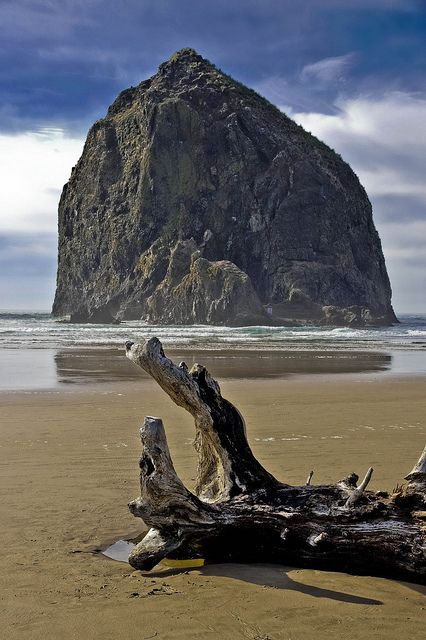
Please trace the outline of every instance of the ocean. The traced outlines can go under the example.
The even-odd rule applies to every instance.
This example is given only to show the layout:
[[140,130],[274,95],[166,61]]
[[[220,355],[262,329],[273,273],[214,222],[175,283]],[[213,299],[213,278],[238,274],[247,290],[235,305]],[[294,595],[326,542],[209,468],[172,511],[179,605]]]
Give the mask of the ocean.
[[218,377],[255,377],[297,375],[311,373],[426,374],[426,315],[401,315],[399,324],[389,327],[360,329],[304,326],[294,327],[274,327],[264,326],[233,328],[201,325],[191,326],[163,326],[147,324],[141,321],[131,321],[116,325],[69,324],[56,320],[46,313],[22,313],[2,312],[0,316],[0,391],[11,391],[56,388],[66,383],[85,384],[92,382],[114,382],[136,378],[141,375],[122,354],[125,340],[139,341],[156,335],[161,340],[166,351],[190,364],[197,360],[206,365]]
[[203,325],[185,326],[163,326],[147,324],[141,321],[130,321],[114,325],[69,324],[56,320],[46,313],[14,313],[2,312],[0,316],[0,348],[49,348],[109,346],[123,345],[128,338],[134,341],[156,336],[167,346],[175,348],[192,346],[205,349],[273,349],[310,350],[335,349],[353,350],[366,349],[419,350],[426,349],[426,315],[400,315],[400,323],[391,327],[359,329],[304,326],[296,327],[280,327],[260,326],[235,328]]

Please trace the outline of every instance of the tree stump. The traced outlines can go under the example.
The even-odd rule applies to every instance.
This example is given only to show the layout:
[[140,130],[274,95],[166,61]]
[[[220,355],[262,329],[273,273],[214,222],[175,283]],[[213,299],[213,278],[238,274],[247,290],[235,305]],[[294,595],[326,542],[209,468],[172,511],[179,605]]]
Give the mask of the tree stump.
[[146,417],[140,432],[142,445],[140,464],[141,496],[129,503],[130,512],[151,527],[145,537],[131,552],[129,562],[135,569],[150,570],[166,556],[184,558],[203,557],[210,561],[265,562],[391,577],[422,583],[426,583],[426,449],[413,469],[406,477],[407,483],[392,493],[367,491],[367,486],[374,470],[370,468],[359,486],[357,476],[352,474],[332,485],[312,485],[312,471],[304,486],[292,486],[275,479],[254,457],[247,440],[244,420],[237,408],[221,396],[219,385],[202,365],[194,365],[190,371],[184,362],[177,365],[165,356],[161,343],[156,337],[142,344],[126,343],[126,357],[151,375],[174,402],[191,413],[195,424],[195,446],[198,456],[197,480],[194,494],[187,489],[176,474],[170,454],[161,418]]

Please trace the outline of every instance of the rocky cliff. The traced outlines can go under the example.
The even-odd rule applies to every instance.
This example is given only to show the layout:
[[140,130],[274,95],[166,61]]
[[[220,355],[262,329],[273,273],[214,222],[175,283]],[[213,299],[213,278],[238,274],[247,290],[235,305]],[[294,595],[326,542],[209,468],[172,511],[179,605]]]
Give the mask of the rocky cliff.
[[111,106],[105,118],[95,123],[89,132],[82,155],[62,193],[59,208],[59,259],[54,316],[70,315],[77,320],[107,321],[113,318],[145,318],[152,322],[236,324],[306,322],[361,325],[390,323],[396,320],[391,305],[391,291],[379,238],[373,222],[370,201],[352,170],[335,152],[309,134],[255,92],[233,80],[189,48],[174,54],[153,77],[121,93]]

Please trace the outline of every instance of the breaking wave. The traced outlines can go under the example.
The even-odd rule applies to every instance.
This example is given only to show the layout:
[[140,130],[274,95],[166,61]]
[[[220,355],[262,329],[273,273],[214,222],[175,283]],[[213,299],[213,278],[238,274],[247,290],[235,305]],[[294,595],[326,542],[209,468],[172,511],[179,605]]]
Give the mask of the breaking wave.
[[147,324],[141,321],[130,321],[117,325],[68,324],[52,318],[49,314],[37,313],[17,313],[5,312],[0,314],[0,348],[56,348],[76,346],[110,346],[121,345],[128,339],[138,340],[155,336],[159,337],[167,347],[183,347],[196,346],[205,349],[252,349],[321,350],[325,348],[340,350],[378,349],[407,350],[426,350],[426,316],[400,316],[401,324],[383,328],[366,328],[360,329],[304,326],[292,327],[276,327],[264,326],[233,328],[201,325],[187,326],[164,326]]

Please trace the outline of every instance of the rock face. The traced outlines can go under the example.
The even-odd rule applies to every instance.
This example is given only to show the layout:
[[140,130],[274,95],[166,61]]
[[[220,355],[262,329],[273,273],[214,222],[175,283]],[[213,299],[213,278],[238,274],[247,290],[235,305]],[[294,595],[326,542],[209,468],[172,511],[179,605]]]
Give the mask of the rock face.
[[339,156],[250,89],[229,78],[192,50],[185,48],[160,66],[157,75],[121,93],[103,118],[90,129],[82,155],[62,193],[59,208],[59,264],[53,315],[78,314],[78,320],[115,317],[170,323],[255,324],[301,322],[362,325],[396,322],[391,305],[391,291],[379,238],[373,222],[370,201],[352,170]]
[[159,318],[165,322],[184,324],[223,324],[230,323],[236,325],[258,324],[265,321],[265,313],[248,275],[230,261],[218,261],[212,262],[202,257],[193,239],[185,241],[178,241],[171,253],[167,272],[163,280],[146,301],[146,319],[155,323]]

